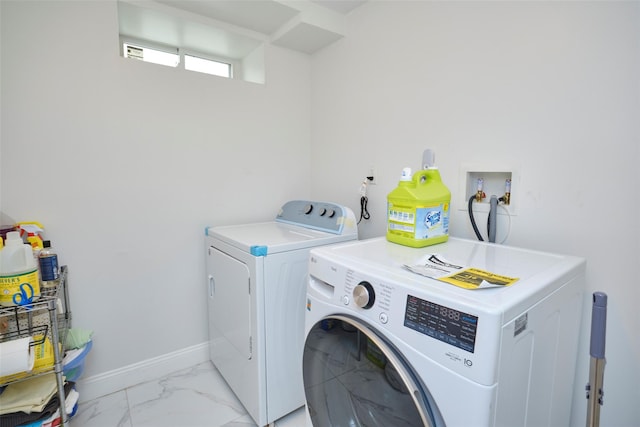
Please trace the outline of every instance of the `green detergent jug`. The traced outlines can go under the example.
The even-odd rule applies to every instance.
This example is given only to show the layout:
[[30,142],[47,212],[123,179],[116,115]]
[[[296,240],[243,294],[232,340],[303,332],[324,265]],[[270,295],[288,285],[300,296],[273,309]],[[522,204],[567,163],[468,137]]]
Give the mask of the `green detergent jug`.
[[448,241],[451,192],[442,182],[439,171],[435,166],[419,171],[412,175],[410,168],[404,168],[398,187],[388,194],[388,225],[386,237],[388,241],[411,247],[423,247]]

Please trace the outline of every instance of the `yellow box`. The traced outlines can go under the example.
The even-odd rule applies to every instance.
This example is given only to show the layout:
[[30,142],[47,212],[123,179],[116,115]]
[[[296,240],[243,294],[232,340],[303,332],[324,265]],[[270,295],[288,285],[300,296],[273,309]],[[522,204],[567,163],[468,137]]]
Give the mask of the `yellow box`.
[[0,377],[0,383],[6,383],[27,377],[29,375],[46,371],[53,367],[55,358],[53,348],[51,341],[48,337],[43,340],[43,335],[37,335],[33,337],[35,342],[41,342],[35,345],[34,345],[32,350],[35,352],[35,358],[33,370],[29,372],[21,372],[2,377]]

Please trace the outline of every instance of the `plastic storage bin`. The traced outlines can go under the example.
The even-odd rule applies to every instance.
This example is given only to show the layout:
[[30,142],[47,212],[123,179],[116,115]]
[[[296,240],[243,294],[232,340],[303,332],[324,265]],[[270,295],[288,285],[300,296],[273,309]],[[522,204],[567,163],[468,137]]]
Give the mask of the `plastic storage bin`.
[[78,380],[82,374],[84,369],[84,364],[86,356],[92,348],[92,340],[90,340],[82,349],[81,353],[74,359],[67,364],[64,365],[63,368],[64,375],[68,381],[74,382]]

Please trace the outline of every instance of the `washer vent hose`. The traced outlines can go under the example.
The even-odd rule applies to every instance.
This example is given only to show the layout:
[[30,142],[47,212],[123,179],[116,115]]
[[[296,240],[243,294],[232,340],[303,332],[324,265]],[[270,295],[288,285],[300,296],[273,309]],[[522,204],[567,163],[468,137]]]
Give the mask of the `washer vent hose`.
[[[497,210],[498,200],[496,196],[492,194],[490,201],[490,211],[487,220],[487,230],[489,242],[495,243],[496,239],[497,229]],[[468,211],[471,224],[475,234],[479,241],[484,241],[484,240],[476,224],[473,212],[473,202],[476,196],[472,195],[469,199],[468,204]]]
[[496,196],[492,195],[490,199],[490,210],[488,218],[488,223],[487,228],[488,230],[489,242],[495,243],[496,239],[497,222],[496,217],[497,219],[497,210],[498,200]]

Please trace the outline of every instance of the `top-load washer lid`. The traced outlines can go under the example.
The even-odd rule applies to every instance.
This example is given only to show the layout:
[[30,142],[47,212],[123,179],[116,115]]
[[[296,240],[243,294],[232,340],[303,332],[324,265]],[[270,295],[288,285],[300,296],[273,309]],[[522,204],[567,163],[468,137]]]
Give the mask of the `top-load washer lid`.
[[256,256],[264,256],[271,254],[347,241],[357,239],[357,225],[354,214],[349,208],[332,203],[297,200],[287,202],[281,209],[274,221],[227,226],[207,227],[206,232],[207,236],[217,239],[244,251]]

